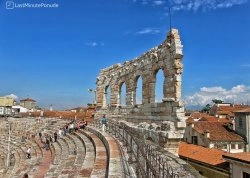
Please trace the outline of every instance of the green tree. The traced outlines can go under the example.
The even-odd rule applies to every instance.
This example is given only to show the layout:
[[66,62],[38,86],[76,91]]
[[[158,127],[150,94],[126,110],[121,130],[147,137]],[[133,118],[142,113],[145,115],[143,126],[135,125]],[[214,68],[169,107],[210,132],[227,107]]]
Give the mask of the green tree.
[[208,104],[206,106],[201,109],[201,112],[205,113],[203,112],[209,112],[211,108],[211,106],[212,105]]
[[220,104],[224,102],[224,101],[217,99],[213,99],[212,102],[216,104]]

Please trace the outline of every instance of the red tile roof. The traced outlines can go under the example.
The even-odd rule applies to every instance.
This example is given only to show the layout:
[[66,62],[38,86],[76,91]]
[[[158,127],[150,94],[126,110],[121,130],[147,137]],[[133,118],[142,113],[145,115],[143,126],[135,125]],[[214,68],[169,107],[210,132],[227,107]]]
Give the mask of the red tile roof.
[[235,113],[250,113],[250,108],[246,108],[244,109],[235,111]]
[[234,116],[234,112],[236,112],[240,110],[249,109],[250,109],[250,106],[246,105],[233,105],[229,106],[219,106],[218,108],[218,112],[216,113],[223,115],[228,115],[232,117]]
[[200,162],[208,164],[213,166],[220,167],[226,167],[224,166],[228,164],[227,163],[222,157],[223,154],[228,153],[224,151],[223,150],[207,148],[201,146],[185,143],[187,142],[181,142],[179,145],[179,151],[178,153],[181,158],[186,158]]
[[228,128],[226,124],[221,122],[195,122],[194,125],[194,131],[195,129],[198,133],[203,134],[204,132],[208,132],[210,133],[210,137],[208,139],[215,141],[237,141],[244,142],[244,139],[234,131]]
[[36,102],[36,101],[30,98],[26,98],[26,99],[19,100],[22,101],[27,101]]
[[191,118],[195,118],[195,119],[204,117],[209,116],[207,113],[195,112],[193,112],[190,116]]
[[223,155],[223,159],[224,158],[240,161],[245,162],[249,164],[250,164],[250,152],[244,152],[240,153],[227,153]]
[[187,118],[186,123],[201,122],[220,122],[227,123],[231,123],[231,121],[229,119],[225,118],[220,118],[212,116],[210,116],[206,114],[206,115],[201,116],[203,117],[190,117],[192,116],[188,117],[188,120]]

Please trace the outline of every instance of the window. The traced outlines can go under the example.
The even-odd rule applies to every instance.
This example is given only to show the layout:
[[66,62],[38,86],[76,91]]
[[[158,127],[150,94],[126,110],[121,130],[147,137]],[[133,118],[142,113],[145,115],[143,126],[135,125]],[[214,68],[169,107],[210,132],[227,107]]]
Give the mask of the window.
[[223,145],[220,143],[217,144],[217,149],[223,149]]
[[238,144],[238,149],[243,149],[243,145],[242,144]]
[[192,136],[192,144],[198,145],[198,140],[197,136]]
[[222,147],[222,149],[227,149],[227,144],[223,144]]
[[236,145],[235,144],[231,144],[231,149],[235,149],[236,147]]
[[244,175],[241,177],[246,178],[250,178],[250,174],[245,172],[244,171],[242,175]]
[[242,118],[239,118],[239,128],[242,128],[243,126],[243,122]]

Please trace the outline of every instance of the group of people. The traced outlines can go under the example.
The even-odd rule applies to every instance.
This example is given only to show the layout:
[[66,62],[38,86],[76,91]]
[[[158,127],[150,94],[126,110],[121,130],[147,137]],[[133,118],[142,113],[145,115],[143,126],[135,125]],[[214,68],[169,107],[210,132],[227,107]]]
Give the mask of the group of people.
[[50,144],[52,144],[52,142],[57,142],[57,132],[54,132],[52,137],[52,135],[45,134],[43,138],[41,131],[40,133],[39,131],[39,136],[41,143],[43,143],[44,146],[43,147],[44,149],[49,150]]
[[39,133],[39,137],[41,141],[44,145],[43,148],[46,148],[44,149],[49,150],[50,144],[54,143],[52,142],[57,142],[57,139],[67,135],[67,133],[72,133],[80,129],[84,129],[87,125],[87,121],[80,121],[72,120],[72,121],[66,124],[57,131],[56,131],[51,135],[45,134],[44,137],[40,131]]

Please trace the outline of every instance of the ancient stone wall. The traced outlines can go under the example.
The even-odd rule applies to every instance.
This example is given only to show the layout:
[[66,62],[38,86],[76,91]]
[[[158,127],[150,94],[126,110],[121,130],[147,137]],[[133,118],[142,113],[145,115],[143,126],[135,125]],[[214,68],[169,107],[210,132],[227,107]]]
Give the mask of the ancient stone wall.
[[[170,125],[174,125],[172,132],[168,134],[168,138],[182,138],[185,125],[184,106],[181,100],[181,90],[183,66],[182,56],[183,58],[182,50],[182,46],[178,30],[173,29],[167,34],[167,38],[158,46],[153,48],[141,55],[141,56],[130,61],[126,61],[122,64],[117,64],[101,70],[96,82],[97,87],[96,90],[96,100],[97,110],[95,118],[100,118],[102,114],[106,114],[108,118],[118,119],[122,119],[130,122],[139,123],[143,122],[160,124],[164,121],[169,121]],[[162,102],[156,104],[155,99],[156,75],[159,70],[162,70],[164,74],[163,93],[164,97],[162,98]],[[142,79],[142,104],[136,104],[136,94],[137,81],[140,76]],[[120,103],[121,87],[125,83],[126,89],[126,105],[121,107]],[[111,88],[109,105],[107,102],[107,88]]]

